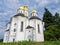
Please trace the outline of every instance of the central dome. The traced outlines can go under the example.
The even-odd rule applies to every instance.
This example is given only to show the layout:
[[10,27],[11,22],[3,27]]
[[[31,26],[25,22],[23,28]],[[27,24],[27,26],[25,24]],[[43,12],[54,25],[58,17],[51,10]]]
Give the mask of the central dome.
[[24,7],[24,11],[28,11],[28,6],[26,4]]

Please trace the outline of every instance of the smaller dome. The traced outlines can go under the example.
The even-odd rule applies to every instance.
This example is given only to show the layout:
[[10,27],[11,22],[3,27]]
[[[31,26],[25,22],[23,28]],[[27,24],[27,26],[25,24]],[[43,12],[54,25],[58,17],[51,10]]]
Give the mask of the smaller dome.
[[23,10],[23,6],[21,6],[17,9],[19,10]]
[[32,10],[31,13],[37,13],[37,11],[36,10]]
[[25,5],[24,8],[25,11],[28,11],[28,6]]

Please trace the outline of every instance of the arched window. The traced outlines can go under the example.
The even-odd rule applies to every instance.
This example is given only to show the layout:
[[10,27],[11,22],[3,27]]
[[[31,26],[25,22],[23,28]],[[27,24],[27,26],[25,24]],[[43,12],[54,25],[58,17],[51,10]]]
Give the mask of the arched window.
[[38,26],[38,33],[40,33],[39,23]]
[[14,29],[14,32],[16,32],[16,29]]
[[22,14],[22,11],[21,12]]
[[23,22],[21,22],[21,32],[23,32]]

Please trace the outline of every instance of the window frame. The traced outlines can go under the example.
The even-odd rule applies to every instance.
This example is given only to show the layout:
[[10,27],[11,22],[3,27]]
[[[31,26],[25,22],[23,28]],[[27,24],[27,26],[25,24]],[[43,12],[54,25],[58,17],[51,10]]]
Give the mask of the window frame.
[[40,25],[38,23],[38,33],[40,33]]
[[23,32],[23,20],[21,23],[21,32]]

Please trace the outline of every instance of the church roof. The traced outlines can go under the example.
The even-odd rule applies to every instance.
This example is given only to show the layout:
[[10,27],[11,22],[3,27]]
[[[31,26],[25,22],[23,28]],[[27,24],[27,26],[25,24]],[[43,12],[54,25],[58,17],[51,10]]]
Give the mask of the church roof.
[[23,13],[19,13],[13,16],[14,17],[19,16],[26,17]]
[[40,18],[36,16],[33,16],[29,19],[32,20],[30,19],[35,19],[42,20]]
[[26,29],[33,28],[35,27],[29,26],[27,26]]

